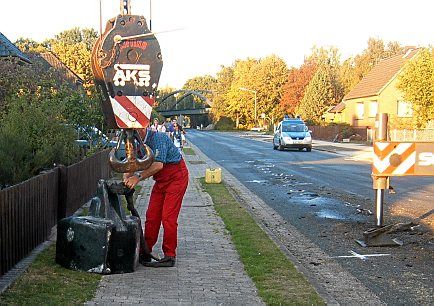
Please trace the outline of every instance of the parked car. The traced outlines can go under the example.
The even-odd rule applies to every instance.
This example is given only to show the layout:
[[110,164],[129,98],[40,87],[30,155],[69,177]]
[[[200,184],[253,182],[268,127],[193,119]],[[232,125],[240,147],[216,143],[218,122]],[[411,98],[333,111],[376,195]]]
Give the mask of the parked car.
[[111,148],[116,146],[117,141],[111,140],[102,132],[97,128],[93,126],[76,126],[77,138],[74,142],[80,147],[87,149],[98,146],[104,148]]
[[304,149],[309,153],[312,149],[312,141],[311,132],[302,120],[297,118],[292,118],[290,119],[285,119],[281,121],[275,131],[273,139],[273,149],[283,150],[287,148],[299,149],[300,151]]

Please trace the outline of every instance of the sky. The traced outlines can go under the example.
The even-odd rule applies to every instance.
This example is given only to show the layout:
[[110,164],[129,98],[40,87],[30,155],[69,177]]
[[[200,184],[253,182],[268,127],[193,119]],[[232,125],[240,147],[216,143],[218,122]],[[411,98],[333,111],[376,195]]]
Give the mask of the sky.
[[[177,30],[156,35],[162,51],[164,64],[159,86],[179,88],[189,79],[196,76],[209,75],[215,76],[222,66],[231,66],[236,59],[261,58],[274,54],[284,59],[289,67],[302,65],[305,56],[309,55],[313,46],[324,47],[335,46],[341,51],[341,60],[360,53],[367,47],[367,42],[370,37],[379,38],[386,42],[397,41],[402,45],[425,46],[434,44],[434,22],[432,18],[434,2],[430,0],[366,0],[362,1],[340,0],[262,0],[131,0],[131,14],[142,15],[149,21],[151,15],[153,32]],[[75,27],[99,29],[101,1],[103,29],[107,20],[119,14],[121,1],[117,0],[0,0],[0,31],[13,42],[20,37],[29,38],[41,42],[61,32]]]

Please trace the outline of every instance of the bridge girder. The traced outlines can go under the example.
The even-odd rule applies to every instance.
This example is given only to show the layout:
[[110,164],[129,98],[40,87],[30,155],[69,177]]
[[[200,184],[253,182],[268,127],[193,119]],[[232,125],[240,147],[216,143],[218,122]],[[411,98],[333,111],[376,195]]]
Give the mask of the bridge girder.
[[206,108],[206,106],[207,105],[213,107],[212,106],[213,102],[201,93],[212,93],[212,91],[204,90],[189,90],[181,89],[173,92],[165,96],[161,99],[160,104],[170,97],[182,92],[183,93],[185,93],[181,98],[177,100],[175,104],[170,107],[172,108],[164,110],[158,109],[159,112],[165,112],[170,110],[174,110],[179,103],[185,98],[191,95],[195,95],[198,97],[206,104],[203,108]]

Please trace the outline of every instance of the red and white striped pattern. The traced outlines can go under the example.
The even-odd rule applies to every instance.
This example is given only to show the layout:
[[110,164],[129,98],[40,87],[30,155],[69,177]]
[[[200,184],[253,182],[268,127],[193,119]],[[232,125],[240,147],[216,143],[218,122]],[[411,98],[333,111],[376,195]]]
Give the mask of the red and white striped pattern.
[[115,98],[110,97],[111,103],[115,118],[117,124],[119,128],[146,128],[150,121],[151,117],[152,107],[154,103],[154,99],[149,97],[139,96],[115,96]]
[[[373,160],[372,171],[373,175],[380,176],[397,176],[412,175],[414,172],[416,160],[416,148],[414,143],[383,142],[374,142],[374,156]],[[390,159],[393,154],[400,162],[392,166]]]

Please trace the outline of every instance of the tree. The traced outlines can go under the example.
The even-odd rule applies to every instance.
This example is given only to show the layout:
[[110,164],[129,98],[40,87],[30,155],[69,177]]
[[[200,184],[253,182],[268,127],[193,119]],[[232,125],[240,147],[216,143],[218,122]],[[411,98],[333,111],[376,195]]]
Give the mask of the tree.
[[3,161],[0,164],[0,185],[11,185],[19,182],[38,174],[42,170],[52,168],[54,163],[60,163],[68,165],[75,159],[77,149],[74,145],[75,134],[72,128],[66,125],[60,120],[56,118],[56,113],[44,107],[37,106],[29,102],[30,96],[26,95],[21,97],[17,96],[13,97],[13,102],[8,112],[4,117],[0,125],[0,159]]
[[54,39],[47,40],[45,43],[50,49],[62,62],[83,79],[85,88],[89,88],[93,83],[93,76],[91,68],[91,61],[90,63],[92,48],[95,42],[98,37],[98,33],[92,29],[86,29],[72,28],[74,29],[64,31],[57,35],[56,35]]
[[319,67],[323,67],[328,74],[330,80],[330,84],[332,88],[333,96],[333,103],[337,104],[337,103],[341,101],[344,95],[344,89],[341,80],[340,71],[341,67],[339,50],[335,47],[323,48],[325,47],[318,48],[314,47],[311,55],[308,59],[315,61]]
[[317,71],[307,87],[305,94],[297,110],[298,114],[301,115],[304,120],[309,120],[317,122],[320,122],[322,116],[327,109],[331,106],[335,104],[331,75],[328,67],[323,65],[319,67]]
[[398,78],[398,83],[397,87],[404,93],[404,98],[412,103],[414,113],[413,117],[417,128],[424,127],[430,120],[434,120],[434,60],[433,51],[426,48],[424,48],[411,60],[406,63],[403,71]]
[[[169,96],[169,95],[175,91],[175,88],[169,87],[161,87],[157,89],[156,99],[156,103],[154,106],[154,110],[157,106],[158,107],[165,110],[171,107],[176,104],[176,99],[173,95]],[[161,100],[165,99],[164,100],[164,101]]]
[[31,52],[36,53],[46,52],[48,50],[46,45],[37,42],[31,39],[23,38],[19,38],[14,44],[23,52],[27,53]]
[[289,71],[287,81],[283,88],[283,93],[282,98],[280,102],[280,106],[283,112],[287,114],[291,114],[294,116],[297,108],[304,95],[305,90],[315,73],[317,69],[317,64],[311,60],[306,59],[300,68],[291,68]]
[[[203,95],[211,101],[213,95],[212,92],[213,87],[215,86],[216,80],[215,78],[209,75],[204,75],[206,76],[201,76],[195,77],[186,81],[182,89],[189,90],[197,91]],[[199,97],[194,95],[189,96],[184,98],[183,105],[189,105],[189,108],[195,108],[194,104],[203,104],[204,102]]]
[[254,100],[252,95],[245,94],[248,92],[241,91],[239,88],[250,88],[251,90],[255,90],[254,86],[257,85],[252,82],[251,76],[251,72],[254,66],[258,63],[257,59],[248,58],[245,60],[236,60],[233,66],[233,79],[229,90],[226,95],[227,105],[226,112],[226,116],[236,122],[238,122],[243,125],[249,124],[253,125],[254,109]]
[[359,76],[356,75],[355,70],[355,65],[354,58],[350,57],[343,62],[340,69],[339,73],[343,88],[343,94],[345,95],[352,89],[356,86],[358,82],[360,82]]
[[16,91],[12,91],[4,98],[7,106],[2,114],[0,124],[0,160],[0,185],[14,184],[38,174],[43,169],[51,168],[54,163],[68,164],[74,160],[77,151],[74,145],[75,134],[72,127],[64,117],[70,112],[64,112],[62,96],[72,98],[69,87],[56,89],[50,85],[50,80],[43,80],[47,75],[39,74],[34,78],[28,79],[27,82],[37,82],[37,90],[30,90],[25,87],[16,88]]
[[[285,62],[280,58],[274,55],[261,59],[249,59],[236,61],[233,67],[233,76],[231,85],[226,95],[226,115],[234,121],[244,125],[253,126],[255,123],[255,91],[256,93],[256,116],[259,117],[261,113],[265,113],[267,117],[277,117],[281,115],[279,104],[283,91],[283,86],[287,80],[288,69]],[[242,90],[240,88],[248,89],[248,91]]]
[[252,86],[257,92],[257,117],[260,118],[260,116],[263,112],[268,118],[278,118],[283,116],[279,104],[282,98],[283,92],[283,86],[287,83],[288,68],[284,60],[275,55],[271,55],[264,58],[260,59],[258,63],[254,65],[250,75]]
[[212,101],[213,102],[212,109],[212,113],[214,121],[217,122],[221,118],[227,115],[226,112],[226,108],[228,107],[227,98],[227,94],[230,89],[234,76],[234,67],[229,67],[221,66],[220,72],[217,72],[216,81],[213,88],[214,95]]

